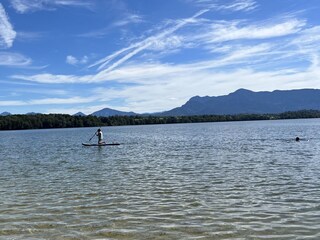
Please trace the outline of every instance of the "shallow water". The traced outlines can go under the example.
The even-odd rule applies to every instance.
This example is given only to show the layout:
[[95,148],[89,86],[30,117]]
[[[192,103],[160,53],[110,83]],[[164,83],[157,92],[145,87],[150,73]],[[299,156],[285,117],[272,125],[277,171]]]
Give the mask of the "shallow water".
[[[0,131],[0,239],[163,239],[320,239],[320,119],[308,120],[263,121],[135,126],[113,127],[103,127],[105,137],[108,142],[120,142],[121,146],[97,147],[82,147],[81,142],[87,142],[96,130],[95,128],[7,131]],[[293,141],[296,136],[302,138],[300,142]]]

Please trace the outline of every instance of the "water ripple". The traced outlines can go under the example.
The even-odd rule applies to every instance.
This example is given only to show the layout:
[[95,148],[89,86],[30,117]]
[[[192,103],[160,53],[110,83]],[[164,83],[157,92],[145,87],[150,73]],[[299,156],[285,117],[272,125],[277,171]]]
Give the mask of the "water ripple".
[[[311,120],[303,122],[305,136],[310,135],[309,141],[294,142],[288,134],[301,128],[299,121],[190,124],[105,128],[110,141],[118,141],[124,144],[119,146],[102,148],[84,148],[80,144],[84,138],[92,135],[93,129],[71,129],[24,131],[16,132],[0,132],[3,140],[10,134],[11,138],[9,142],[1,142],[0,165],[0,239],[182,239],[320,239],[320,205],[319,154],[320,136],[316,136],[320,131],[320,124]],[[69,134],[73,135],[72,139],[63,137]],[[26,140],[32,137],[33,145]],[[17,142],[13,147],[10,142]]]

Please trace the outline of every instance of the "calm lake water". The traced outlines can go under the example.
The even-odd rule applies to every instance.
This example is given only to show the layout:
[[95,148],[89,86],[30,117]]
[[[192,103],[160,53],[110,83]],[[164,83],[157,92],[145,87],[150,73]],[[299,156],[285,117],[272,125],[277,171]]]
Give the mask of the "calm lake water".
[[[80,144],[89,140],[97,128],[8,131],[0,131],[0,240],[13,239],[193,239],[320,239],[320,119],[307,120],[265,121],[216,123],[107,127],[103,128],[106,140],[110,142],[120,142],[121,146],[97,147],[84,147]],[[296,136],[303,138],[299,143],[294,140]]]

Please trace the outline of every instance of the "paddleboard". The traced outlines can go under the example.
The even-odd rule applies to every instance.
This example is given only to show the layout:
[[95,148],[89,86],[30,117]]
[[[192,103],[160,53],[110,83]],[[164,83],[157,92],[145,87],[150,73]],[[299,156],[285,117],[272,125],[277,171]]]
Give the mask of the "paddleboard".
[[113,146],[120,145],[120,143],[108,143],[96,144],[86,143],[82,143],[83,146]]

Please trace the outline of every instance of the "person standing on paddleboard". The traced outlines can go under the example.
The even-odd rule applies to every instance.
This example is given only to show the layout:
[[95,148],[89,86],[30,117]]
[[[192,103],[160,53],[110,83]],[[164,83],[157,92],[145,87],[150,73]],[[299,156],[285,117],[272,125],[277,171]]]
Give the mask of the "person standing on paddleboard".
[[99,128],[96,133],[96,136],[98,136],[98,144],[102,144],[106,142],[103,141],[103,133],[101,129]]

